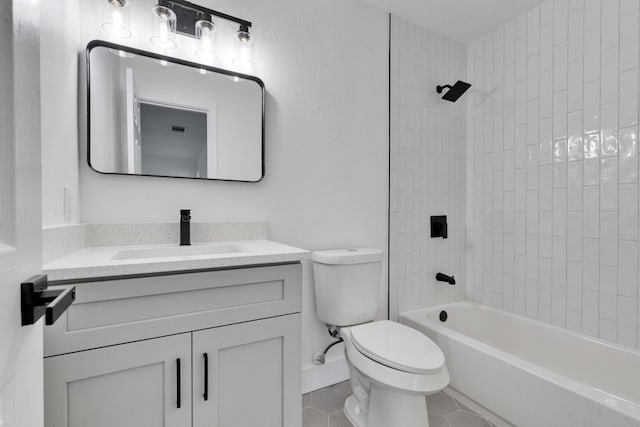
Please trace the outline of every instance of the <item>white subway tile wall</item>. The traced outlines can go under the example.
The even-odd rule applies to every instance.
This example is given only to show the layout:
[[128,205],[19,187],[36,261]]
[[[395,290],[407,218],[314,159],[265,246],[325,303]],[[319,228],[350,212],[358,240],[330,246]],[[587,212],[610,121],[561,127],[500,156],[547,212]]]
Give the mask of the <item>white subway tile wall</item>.
[[[539,6],[468,45],[467,74],[473,87],[468,99],[467,124],[467,271],[469,299],[631,347],[640,347],[640,307],[638,303],[639,221],[638,153],[640,33],[640,3],[636,0],[547,0]],[[410,174],[395,182],[395,188],[413,178]],[[420,93],[401,90],[397,93],[410,97]],[[399,221],[400,227],[407,227],[407,221]],[[400,124],[392,119],[392,130]]]
[[[395,318],[399,312],[465,299],[466,281],[465,253],[466,145],[466,109],[468,93],[455,103],[442,100],[436,92],[436,85],[452,84],[459,80],[466,80],[467,49],[464,45],[435,34],[394,16],[391,20],[390,171],[390,297],[391,317]],[[430,219],[431,215],[448,215],[449,239],[430,239]],[[434,280],[437,271],[455,276],[457,284],[453,286]],[[492,162],[486,169],[491,185],[503,186],[503,175],[494,178]],[[502,260],[496,259],[491,268],[502,271]],[[496,152],[502,153],[502,139],[496,141]],[[503,204],[501,191],[496,196],[495,204]],[[495,221],[501,223],[503,219],[496,216]]]

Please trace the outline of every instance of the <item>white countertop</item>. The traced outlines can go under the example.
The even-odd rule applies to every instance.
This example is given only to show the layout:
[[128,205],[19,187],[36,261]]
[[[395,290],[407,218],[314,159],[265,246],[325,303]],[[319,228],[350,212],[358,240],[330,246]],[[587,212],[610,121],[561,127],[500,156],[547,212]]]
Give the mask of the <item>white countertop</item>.
[[[196,244],[183,247],[175,245],[153,245],[94,247],[86,248],[44,265],[43,269],[50,281],[73,280],[146,274],[165,272],[174,272],[276,263],[297,262],[310,257],[308,251],[267,240],[246,240]],[[222,249],[223,253],[210,253],[198,254],[193,252],[207,252],[210,248],[212,252]],[[122,259],[124,255],[136,258]]]

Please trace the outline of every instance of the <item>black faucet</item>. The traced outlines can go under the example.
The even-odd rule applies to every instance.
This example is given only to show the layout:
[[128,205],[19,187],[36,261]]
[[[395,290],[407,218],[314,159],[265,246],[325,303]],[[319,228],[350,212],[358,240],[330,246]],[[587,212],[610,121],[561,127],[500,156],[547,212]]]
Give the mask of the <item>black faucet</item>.
[[191,214],[190,216],[191,210],[189,209],[181,209],[180,212],[180,246],[186,246],[191,245],[190,238],[190,228]]
[[456,283],[454,276],[449,276],[445,274],[438,272],[436,275],[436,280],[439,281],[448,283],[451,285],[455,285]]

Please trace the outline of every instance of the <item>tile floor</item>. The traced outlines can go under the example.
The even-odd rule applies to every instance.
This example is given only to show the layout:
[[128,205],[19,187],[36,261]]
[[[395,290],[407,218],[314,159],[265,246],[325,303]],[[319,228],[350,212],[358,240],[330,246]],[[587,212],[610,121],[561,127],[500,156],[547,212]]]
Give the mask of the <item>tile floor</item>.
[[[343,414],[343,402],[351,392],[350,385],[348,381],[303,395],[302,404],[302,427],[353,427]],[[429,427],[492,427],[490,423],[467,407],[443,392],[427,397],[427,405],[429,413]]]

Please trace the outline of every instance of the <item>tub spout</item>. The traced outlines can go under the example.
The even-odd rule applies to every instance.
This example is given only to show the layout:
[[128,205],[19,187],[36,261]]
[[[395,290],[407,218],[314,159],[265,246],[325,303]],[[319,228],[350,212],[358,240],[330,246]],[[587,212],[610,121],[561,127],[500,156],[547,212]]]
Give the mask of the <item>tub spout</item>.
[[448,283],[451,285],[455,285],[456,283],[454,276],[449,276],[440,272],[436,274],[436,280],[439,281]]

